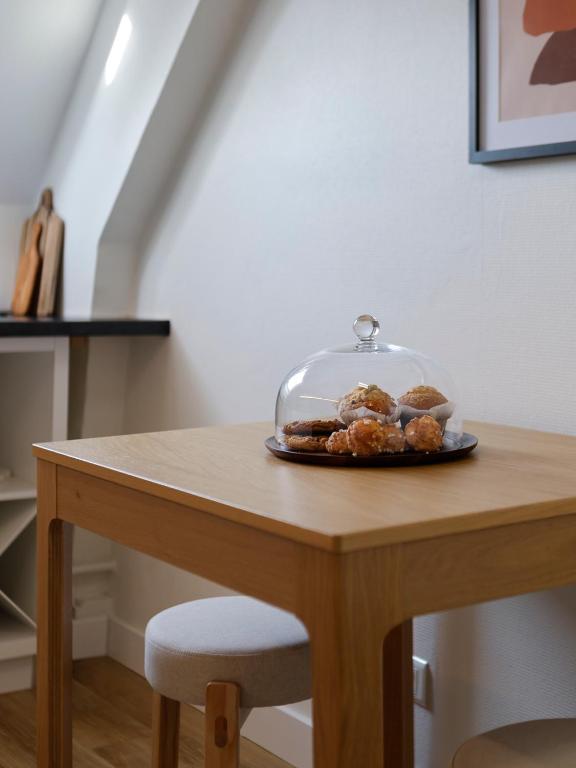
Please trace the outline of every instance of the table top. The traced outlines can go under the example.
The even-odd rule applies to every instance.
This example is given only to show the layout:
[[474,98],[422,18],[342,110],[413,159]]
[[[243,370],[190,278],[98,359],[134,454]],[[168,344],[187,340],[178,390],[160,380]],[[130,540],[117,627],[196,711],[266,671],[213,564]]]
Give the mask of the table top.
[[246,424],[48,443],[35,446],[36,457],[165,499],[323,549],[343,552],[505,525],[518,522],[576,513],[576,438],[567,436],[469,421],[465,429],[479,437],[479,446],[468,458],[451,463],[424,466],[391,468],[348,468],[301,465],[277,459],[266,450],[263,440],[274,432],[271,424]]

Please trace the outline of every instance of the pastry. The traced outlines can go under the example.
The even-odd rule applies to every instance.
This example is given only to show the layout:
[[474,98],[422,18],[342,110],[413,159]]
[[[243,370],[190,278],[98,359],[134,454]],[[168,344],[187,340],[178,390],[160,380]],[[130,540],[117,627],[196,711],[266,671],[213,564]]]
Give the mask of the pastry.
[[293,450],[309,452],[325,452],[328,438],[327,436],[295,435],[286,436],[283,441],[287,447]]
[[404,452],[406,445],[405,436],[401,429],[394,425],[383,424],[373,419],[363,419],[355,421],[348,429],[332,433],[327,442],[326,449],[330,454],[349,454],[353,453],[358,456],[367,455],[377,455],[381,453],[391,454]]
[[282,430],[285,435],[323,435],[328,436],[333,432],[337,430],[344,429],[345,425],[338,419],[315,419],[311,420],[294,421],[284,425]]
[[396,425],[388,424],[390,425],[382,425],[383,433],[383,447],[381,452],[389,454],[400,453],[404,452],[406,445],[406,438],[404,432]]
[[338,415],[347,425],[358,419],[367,417],[390,423],[397,421],[397,414],[398,408],[394,399],[376,385],[359,385],[341,398],[338,404]]
[[411,420],[422,415],[429,415],[435,419],[439,424],[443,434],[446,427],[446,424],[454,412],[454,404],[447,400],[445,396],[432,386],[419,386],[410,390],[399,398],[400,419],[402,428],[406,429],[406,427]]
[[408,423],[405,429],[405,434],[408,445],[416,451],[421,452],[436,452],[441,450],[443,443],[442,428],[432,416],[425,415],[413,419]]
[[348,430],[344,429],[342,430],[336,431],[331,434],[326,444],[326,449],[328,453],[342,455],[347,454],[351,454],[352,450],[349,443],[348,434]]
[[364,457],[375,456],[383,452],[386,447],[387,435],[385,428],[380,422],[370,418],[363,418],[355,421],[348,427],[348,436],[350,447],[354,456]]
[[447,398],[435,388],[431,386],[417,386],[400,397],[398,401],[400,404],[405,405],[418,410],[428,410],[436,406],[444,404],[448,402]]
[[360,385],[354,388],[342,398],[339,403],[339,408],[343,410],[352,410],[362,406],[378,413],[389,415],[395,410],[396,404],[393,398],[376,385],[372,384],[367,386]]

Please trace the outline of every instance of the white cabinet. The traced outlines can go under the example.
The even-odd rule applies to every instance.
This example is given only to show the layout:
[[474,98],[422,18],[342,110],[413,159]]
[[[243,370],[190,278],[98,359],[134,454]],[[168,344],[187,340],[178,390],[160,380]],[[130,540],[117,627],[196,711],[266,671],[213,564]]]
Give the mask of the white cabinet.
[[11,477],[0,482],[0,692],[31,687],[33,681],[34,659],[36,645],[35,630],[36,597],[35,536],[36,495],[35,480],[35,464],[32,454],[32,442],[66,438],[67,431],[69,355],[69,337],[32,338],[0,338],[0,466],[11,470]]
[[[124,318],[92,319],[85,320],[16,318],[0,312],[0,468],[7,467],[12,473],[9,479],[0,481],[0,693],[32,687],[34,670],[36,585],[35,546],[35,517],[36,513],[35,462],[32,455],[32,443],[67,439],[68,433],[70,338],[155,336],[164,338],[170,334],[169,321]],[[80,560],[73,566],[73,654],[75,658],[106,654],[108,615],[111,603],[110,586],[115,566],[109,556],[96,562],[82,558],[82,541],[88,541],[78,536]]]

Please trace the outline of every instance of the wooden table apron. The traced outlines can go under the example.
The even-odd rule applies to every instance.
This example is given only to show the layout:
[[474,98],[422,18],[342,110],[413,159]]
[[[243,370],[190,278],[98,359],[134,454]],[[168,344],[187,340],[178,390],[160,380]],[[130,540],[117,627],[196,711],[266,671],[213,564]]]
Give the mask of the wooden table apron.
[[332,552],[213,515],[44,460],[38,460],[38,764],[40,768],[70,768],[71,759],[71,529],[77,525],[152,556],[297,614],[308,628],[312,647],[314,715],[314,758],[316,768],[406,768],[412,764],[411,618],[418,615],[576,582],[576,515],[571,514],[343,553]]

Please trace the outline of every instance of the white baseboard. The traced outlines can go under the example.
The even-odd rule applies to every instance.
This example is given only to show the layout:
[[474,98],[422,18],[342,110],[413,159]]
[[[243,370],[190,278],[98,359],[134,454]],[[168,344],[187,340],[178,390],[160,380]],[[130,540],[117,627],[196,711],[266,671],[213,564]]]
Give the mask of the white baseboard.
[[[312,729],[310,721],[299,713],[292,710],[290,706],[253,710],[241,734],[297,768],[312,768]],[[116,617],[110,617],[108,624],[108,655],[139,674],[143,675],[144,661],[144,636],[142,631],[129,625]]]
[[312,724],[308,719],[293,711],[289,705],[282,707],[266,708],[254,710],[251,714],[242,730],[242,735],[269,751],[296,768],[313,768],[312,751]]
[[0,661],[0,694],[10,693],[15,691],[28,690],[32,688],[34,684],[35,664],[35,656],[28,656]]
[[99,657],[107,655],[108,622],[109,620],[106,615],[77,618],[73,620],[73,659],[79,659]]
[[138,629],[124,622],[115,616],[109,617],[108,632],[108,651],[107,655],[119,662],[140,675],[144,675],[144,633]]

